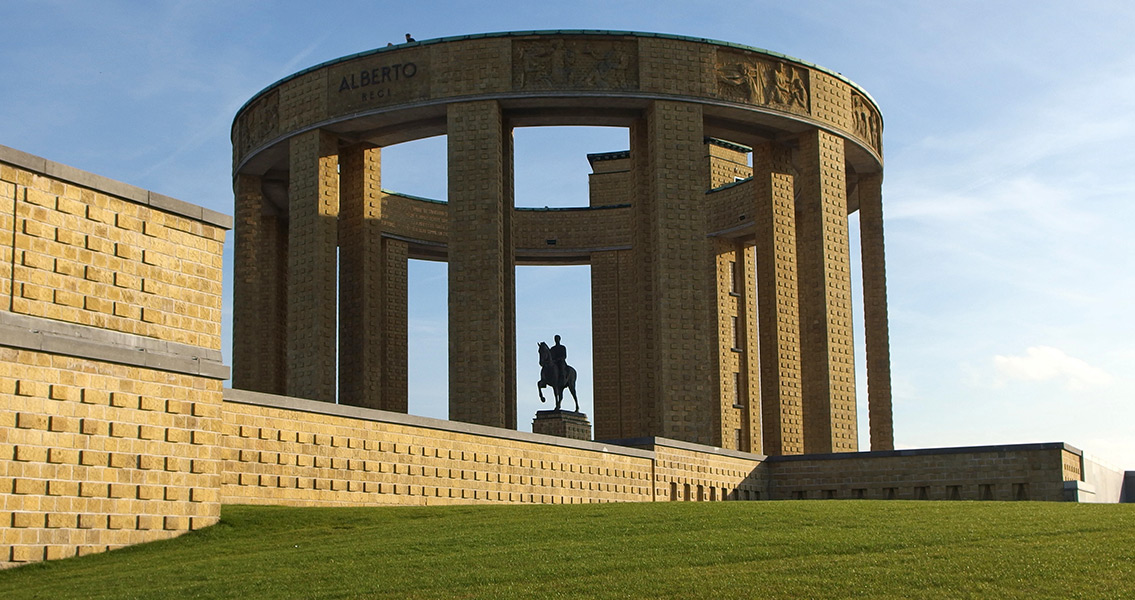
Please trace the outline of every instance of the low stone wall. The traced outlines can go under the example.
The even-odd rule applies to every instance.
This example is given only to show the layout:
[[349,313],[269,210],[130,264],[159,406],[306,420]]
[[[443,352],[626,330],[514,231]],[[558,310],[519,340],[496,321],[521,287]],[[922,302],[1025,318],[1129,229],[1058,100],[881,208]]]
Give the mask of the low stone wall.
[[1063,443],[1038,444],[928,449],[771,457],[766,461],[769,471],[771,499],[858,499],[1001,500],[1033,500],[1064,501],[1064,481],[1079,479],[1082,452]]
[[225,390],[222,503],[309,505],[414,505],[491,502],[576,504],[580,502],[652,501],[653,452],[362,408],[237,390]]
[[0,566],[83,554],[168,537],[215,523],[219,516],[222,381],[229,375],[220,355],[221,252],[229,218],[180,201],[0,146]]

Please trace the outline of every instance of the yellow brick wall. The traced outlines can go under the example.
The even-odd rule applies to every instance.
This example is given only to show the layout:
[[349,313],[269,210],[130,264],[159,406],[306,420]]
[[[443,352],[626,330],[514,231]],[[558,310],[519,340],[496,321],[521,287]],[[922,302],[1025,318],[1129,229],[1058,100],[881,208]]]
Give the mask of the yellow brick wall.
[[[299,76],[284,83],[279,87],[278,114],[280,133],[290,132],[309,124],[322,120],[327,115],[327,103],[329,74],[325,71],[319,70]],[[245,120],[247,114],[243,112],[237,120]]]
[[767,462],[773,499],[849,499],[1010,500],[1063,501],[1063,481],[1071,478],[1065,472],[1063,457],[1073,454],[1063,450],[1063,444],[1037,444],[1037,445],[873,453],[862,453],[836,457],[773,459]]
[[661,38],[640,38],[639,43],[640,89],[645,92],[699,96],[709,96],[716,86],[715,48],[687,41]]
[[4,301],[0,308],[0,424],[0,566],[89,553],[175,535],[211,524],[219,518],[219,441],[221,390],[220,340],[222,251],[227,220],[223,215],[0,146],[0,263],[16,268],[0,270]]
[[385,192],[383,196],[382,219],[383,231],[404,238],[419,240],[433,244],[444,245],[448,238],[448,205],[444,202],[416,199]]
[[454,44],[429,47],[431,72],[427,74],[430,78],[432,96],[458,96],[508,91],[512,74],[509,67],[512,44],[510,39],[499,38],[462,41]]
[[[577,254],[580,249],[599,249],[628,248],[630,235],[629,226],[630,209],[625,207],[600,210],[516,210],[514,221],[515,225],[514,242],[518,253],[537,257],[541,252],[554,256],[556,250],[562,248]],[[555,245],[548,244],[548,240],[555,240]]]
[[168,537],[215,523],[219,515],[220,458],[217,445],[221,427],[221,384],[218,380],[0,346],[0,481],[0,565],[72,556]]
[[745,179],[752,176],[752,168],[748,164],[746,153],[736,149],[724,147],[718,143],[711,142],[706,144],[706,160],[710,163],[711,189],[734,183],[740,179]]
[[0,163],[0,309],[11,310],[11,284],[14,230],[14,209],[16,201],[17,187],[13,180],[18,178],[13,168]]
[[768,480],[767,471],[759,457],[744,458],[737,456],[707,452],[710,449],[694,450],[672,446],[664,442],[651,446],[655,453],[655,501],[713,501],[736,500],[768,500]]
[[14,166],[1,165],[0,172],[1,210],[12,217],[1,217],[7,236],[0,238],[2,248],[14,229],[14,252],[1,250],[11,268],[11,304],[2,306],[12,312],[90,326],[217,350],[221,347],[220,335],[223,228]]
[[223,503],[307,505],[354,505],[483,503],[487,502],[572,504],[596,502],[651,500],[651,460],[647,458],[402,424],[353,418],[229,401],[225,403]]

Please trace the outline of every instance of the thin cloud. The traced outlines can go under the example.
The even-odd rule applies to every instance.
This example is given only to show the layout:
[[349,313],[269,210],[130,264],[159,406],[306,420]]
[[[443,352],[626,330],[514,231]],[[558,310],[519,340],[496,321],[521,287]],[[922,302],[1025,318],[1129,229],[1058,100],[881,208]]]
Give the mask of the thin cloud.
[[1095,367],[1080,359],[1069,356],[1059,349],[1046,346],[1029,347],[1023,356],[993,356],[993,363],[1001,383],[1007,380],[1038,382],[1052,381],[1061,382],[1067,390],[1080,390],[1108,385],[1113,381],[1113,377],[1102,369]]

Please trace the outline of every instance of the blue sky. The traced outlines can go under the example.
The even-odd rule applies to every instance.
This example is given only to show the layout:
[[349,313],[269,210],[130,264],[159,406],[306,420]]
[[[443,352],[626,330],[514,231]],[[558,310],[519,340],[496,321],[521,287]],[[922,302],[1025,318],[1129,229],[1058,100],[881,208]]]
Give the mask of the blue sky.
[[[6,0],[0,7],[5,33],[0,48],[0,144],[232,214],[230,120],[244,101],[279,78],[322,61],[400,41],[408,31],[418,39],[494,31],[577,28],[652,31],[718,39],[782,52],[842,73],[871,92],[883,112],[886,176],[884,190],[897,447],[1067,441],[1119,467],[1135,469],[1135,320],[1132,316],[1135,201],[1135,4],[1127,2],[972,1],[686,2],[334,2],[106,2]],[[535,410],[535,343],[561,333],[580,375],[584,410],[591,412],[588,268],[518,268],[519,428],[526,429]],[[517,129],[517,203],[532,206],[586,205],[587,152],[625,149],[627,132],[617,129]],[[411,413],[444,417],[445,271],[443,263],[414,264],[411,269]],[[384,187],[439,199],[445,196],[445,139],[429,139],[384,150]],[[866,399],[860,345],[858,387]],[[861,411],[862,446],[867,447],[866,415]]]

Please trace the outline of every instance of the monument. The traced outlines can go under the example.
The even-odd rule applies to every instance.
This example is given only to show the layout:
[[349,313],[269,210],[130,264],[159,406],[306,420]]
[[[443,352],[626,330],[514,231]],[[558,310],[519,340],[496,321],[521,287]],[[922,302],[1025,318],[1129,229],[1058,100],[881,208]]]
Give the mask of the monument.
[[[595,31],[493,33],[422,41],[364,52],[306,69],[267,87],[242,107],[232,125],[236,219],[233,385],[238,388],[400,412],[407,412],[406,270],[408,259],[447,261],[449,277],[449,419],[516,430],[515,266],[585,264],[591,267],[595,437],[601,441],[655,436],[767,455],[857,451],[859,445],[852,345],[849,214],[860,212],[871,449],[893,448],[881,202],[882,158],[880,113],[868,93],[838,73],[775,53],[733,44],[667,35]],[[512,132],[516,127],[601,124],[629,129],[628,151],[590,156],[594,170],[589,206],[576,209],[517,209],[513,201]],[[438,134],[448,136],[448,189],[445,199],[424,200],[381,188],[381,148]]]
[[[0,145],[0,421],[0,566],[86,554],[181,534],[217,523],[223,503],[340,506],[890,498],[909,499],[1121,501],[1124,476],[1065,443],[893,450],[881,203],[881,116],[867,93],[839,74],[773,52],[703,39],[631,32],[563,31],[486,34],[408,43],[360,53],[306,69],[266,88],[241,109],[233,123],[235,218]],[[596,439],[582,413],[562,410],[563,389],[573,394],[566,348],[558,341],[541,353],[558,408],[532,426],[555,437],[517,431],[514,273],[516,264],[591,265]],[[515,127],[583,124],[628,127],[630,148],[591,156],[590,207],[559,210],[519,209],[512,205],[512,131]],[[407,266],[409,259],[449,261],[450,356],[450,421],[407,415]],[[442,133],[448,136],[449,197],[428,201],[381,188],[381,147]],[[871,452],[859,452],[851,332],[848,214],[860,212]],[[222,388],[230,369],[221,363],[222,250],[229,225],[235,228],[233,389]]]
[[[584,440],[591,440],[591,426],[585,414],[580,411],[575,386],[577,371],[566,362],[567,354],[566,347],[562,345],[560,335],[554,335],[555,344],[549,348],[544,340],[538,343],[541,371],[541,377],[537,385],[541,403],[546,402],[542,389],[549,386],[554,390],[555,409],[538,411],[532,425],[532,432]],[[563,411],[561,407],[565,388],[569,391],[575,403],[575,411]]]

